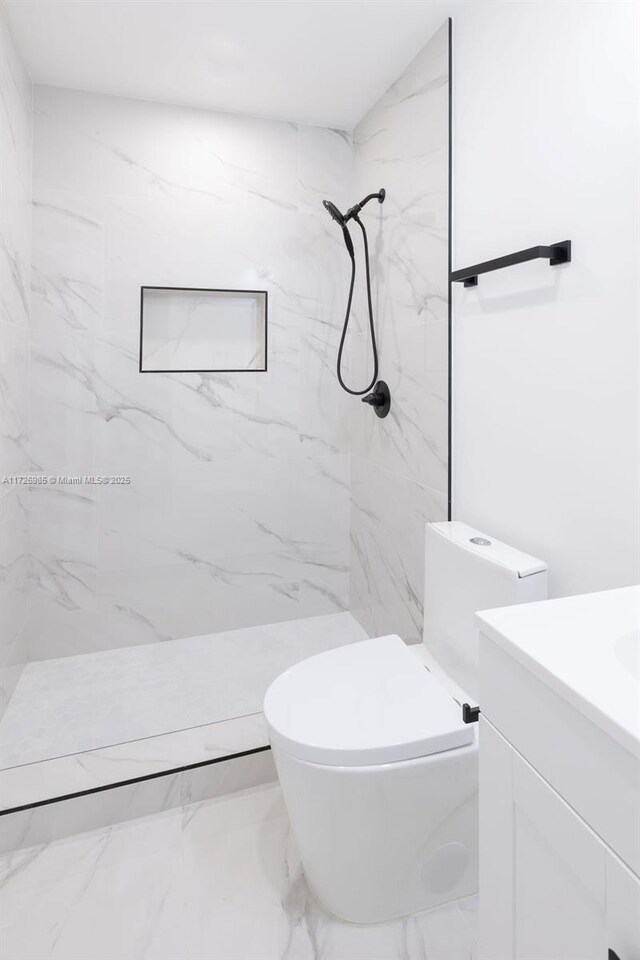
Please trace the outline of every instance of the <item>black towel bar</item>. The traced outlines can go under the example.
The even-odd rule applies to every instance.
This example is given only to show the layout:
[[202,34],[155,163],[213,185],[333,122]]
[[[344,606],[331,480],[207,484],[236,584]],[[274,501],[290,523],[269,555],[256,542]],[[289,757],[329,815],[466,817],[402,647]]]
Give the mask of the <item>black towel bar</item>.
[[451,277],[452,282],[463,282],[465,287],[477,286],[478,282],[478,275],[536,259],[549,259],[549,264],[554,265],[571,262],[571,241],[563,241],[547,246],[536,246],[508,255],[452,272]]

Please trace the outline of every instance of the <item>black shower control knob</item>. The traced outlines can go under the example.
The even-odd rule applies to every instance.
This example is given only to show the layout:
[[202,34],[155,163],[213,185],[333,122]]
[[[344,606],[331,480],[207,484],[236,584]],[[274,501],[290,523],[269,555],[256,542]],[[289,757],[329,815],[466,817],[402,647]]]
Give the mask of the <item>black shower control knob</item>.
[[366,403],[373,407],[376,414],[379,418],[385,418],[389,413],[391,401],[389,388],[384,381],[378,381],[375,385],[373,392],[363,397],[362,402]]

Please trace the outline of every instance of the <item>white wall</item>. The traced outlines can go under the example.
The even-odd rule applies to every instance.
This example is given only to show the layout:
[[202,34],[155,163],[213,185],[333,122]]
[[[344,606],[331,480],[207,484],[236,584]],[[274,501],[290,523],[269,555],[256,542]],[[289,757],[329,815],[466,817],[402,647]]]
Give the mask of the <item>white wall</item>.
[[[30,298],[31,216],[32,85],[0,11],[0,393],[0,480],[29,473],[26,446],[27,432],[27,389]],[[0,715],[16,684],[26,656],[26,637],[24,627],[27,615],[28,553],[26,508],[27,504],[26,488],[1,481],[0,488]]]
[[574,263],[552,269],[542,261],[486,276],[474,290],[454,285],[454,516],[549,561],[551,593],[556,596],[614,587],[638,580],[638,304],[638,6],[634,3],[474,3],[463,4],[454,15],[454,269],[533,245],[572,239]]
[[[51,486],[35,489],[29,498],[35,590],[29,637],[32,658],[59,656],[331,612],[348,605],[348,424],[345,400],[332,371],[339,332],[335,316],[344,291],[338,275],[343,261],[342,241],[319,201],[328,194],[342,204],[349,194],[352,163],[350,138],[334,131],[39,86],[35,91],[33,309],[31,340],[31,456],[35,473],[132,477],[127,486]],[[265,289],[269,296],[269,365],[267,373],[138,374],[140,285]]]

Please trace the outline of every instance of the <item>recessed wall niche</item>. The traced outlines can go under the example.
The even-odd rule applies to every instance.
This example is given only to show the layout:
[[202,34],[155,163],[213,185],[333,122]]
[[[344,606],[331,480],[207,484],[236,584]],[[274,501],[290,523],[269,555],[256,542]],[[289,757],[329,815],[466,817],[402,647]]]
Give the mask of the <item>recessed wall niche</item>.
[[141,290],[139,371],[144,373],[173,372],[264,372],[267,368],[267,291],[143,286]]

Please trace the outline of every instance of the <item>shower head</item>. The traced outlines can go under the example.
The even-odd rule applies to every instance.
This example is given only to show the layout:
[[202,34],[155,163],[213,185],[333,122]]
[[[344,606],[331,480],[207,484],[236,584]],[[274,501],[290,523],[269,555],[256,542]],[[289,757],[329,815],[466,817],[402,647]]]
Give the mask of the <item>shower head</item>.
[[339,225],[344,226],[346,222],[344,215],[338,209],[335,204],[328,200],[323,200],[322,202],[324,207],[328,211],[331,216]]
[[322,200],[323,205],[333,219],[338,223],[342,230],[344,239],[350,258],[354,261],[355,254],[352,240],[347,227],[347,219],[340,211],[333,202],[326,200]]
[[348,221],[352,219],[357,219],[360,212],[367,203],[373,199],[377,199],[381,205],[384,201],[386,194],[385,188],[381,188],[378,192],[369,194],[361,201],[349,209],[344,216],[332,201],[326,200],[322,201],[324,207],[338,224],[344,228]]

